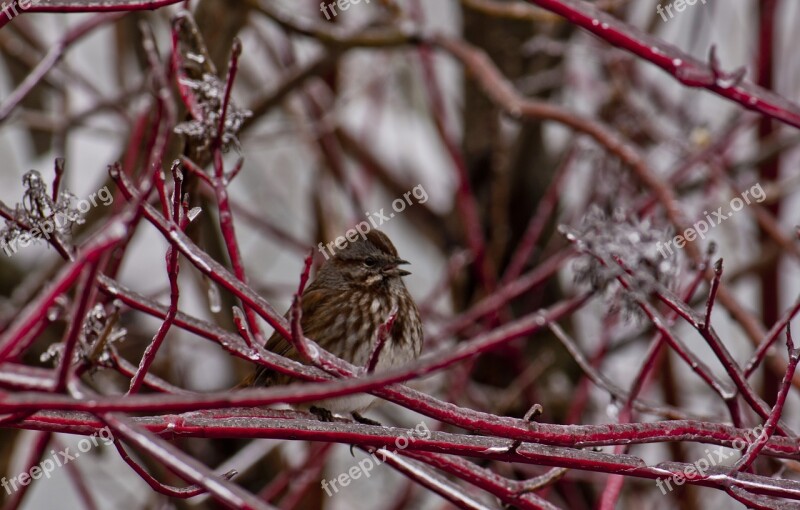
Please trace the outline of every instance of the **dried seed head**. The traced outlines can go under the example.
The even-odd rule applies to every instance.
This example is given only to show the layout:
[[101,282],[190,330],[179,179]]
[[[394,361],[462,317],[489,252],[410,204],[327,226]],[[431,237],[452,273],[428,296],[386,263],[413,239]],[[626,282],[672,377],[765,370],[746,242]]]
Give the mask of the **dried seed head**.
[[[102,304],[95,305],[86,315],[72,362],[84,361],[95,367],[108,367],[111,362],[111,350],[114,344],[124,340],[128,330],[117,326],[121,304],[118,300],[114,300],[108,311]],[[51,360],[55,363],[59,362],[63,354],[63,343],[54,343],[49,346],[46,352],[41,355],[41,361],[46,362]]]
[[[67,191],[60,192],[55,202],[52,198],[47,186],[40,173],[35,170],[30,170],[24,174],[22,179],[25,189],[21,203],[16,205],[13,221],[6,220],[4,228],[0,230],[0,245],[5,246],[15,244],[18,237],[29,231],[31,241],[39,241],[43,236],[58,235],[69,237],[75,224],[82,224],[84,220],[82,215],[75,206],[76,198],[73,194]],[[29,227],[23,231],[23,226]]]
[[[209,150],[218,133],[221,110],[224,97],[225,85],[218,77],[212,74],[205,73],[202,80],[195,80],[188,78],[181,78],[181,83],[194,91],[200,117],[178,124],[173,131],[190,139],[198,151],[202,152]],[[227,151],[232,144],[238,151],[240,146],[237,135],[245,119],[251,116],[252,112],[238,107],[230,99],[226,112],[221,142],[223,151]]]
[[[664,250],[663,246],[671,237],[668,229],[653,228],[649,219],[641,220],[620,208],[607,216],[598,206],[593,206],[583,220],[578,230],[562,226],[561,230],[585,255],[576,260],[573,267],[576,282],[589,285],[594,289],[604,292],[614,308],[620,308],[627,314],[637,315],[641,312],[637,301],[646,299],[653,292],[663,287],[673,288],[680,270],[676,253]],[[626,292],[617,281],[617,277],[622,275],[631,285]]]

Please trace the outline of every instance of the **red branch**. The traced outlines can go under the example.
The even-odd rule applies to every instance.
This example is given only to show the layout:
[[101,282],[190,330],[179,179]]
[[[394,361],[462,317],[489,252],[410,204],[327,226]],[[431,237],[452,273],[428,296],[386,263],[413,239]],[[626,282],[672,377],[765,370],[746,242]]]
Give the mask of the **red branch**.
[[578,0],[526,0],[531,3],[555,13],[613,45],[630,52],[659,67],[686,86],[704,88],[747,108],[800,129],[800,107],[773,92],[743,80],[735,80],[721,72],[712,56],[710,65],[699,61],[675,47],[611,16],[588,3]]

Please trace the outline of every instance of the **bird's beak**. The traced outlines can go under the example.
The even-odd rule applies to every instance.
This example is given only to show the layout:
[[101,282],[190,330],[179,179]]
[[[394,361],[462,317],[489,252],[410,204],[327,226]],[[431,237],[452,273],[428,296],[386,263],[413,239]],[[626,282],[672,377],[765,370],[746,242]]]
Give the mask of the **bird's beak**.
[[407,261],[402,259],[397,259],[393,261],[393,263],[388,265],[383,269],[383,273],[389,276],[397,276],[401,277],[406,276],[411,274],[410,272],[403,269],[397,267],[398,265],[411,264]]

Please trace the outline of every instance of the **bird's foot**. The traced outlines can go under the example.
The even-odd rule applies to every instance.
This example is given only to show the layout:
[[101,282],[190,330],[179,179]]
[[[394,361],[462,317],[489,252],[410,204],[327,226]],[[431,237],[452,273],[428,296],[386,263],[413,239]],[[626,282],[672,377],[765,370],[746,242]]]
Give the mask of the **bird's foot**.
[[352,412],[351,414],[354,420],[358,422],[363,424],[383,427],[382,423],[370,419],[363,416],[357,412]]
[[334,417],[333,413],[329,410],[324,408],[315,406],[311,406],[309,411],[317,417],[320,421],[327,422],[334,422]]

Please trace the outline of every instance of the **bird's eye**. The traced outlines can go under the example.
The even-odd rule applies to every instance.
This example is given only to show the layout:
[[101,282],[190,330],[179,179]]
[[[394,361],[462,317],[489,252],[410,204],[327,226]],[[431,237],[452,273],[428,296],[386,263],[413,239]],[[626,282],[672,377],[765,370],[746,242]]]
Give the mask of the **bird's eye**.
[[376,265],[377,264],[377,260],[375,258],[371,257],[367,257],[364,261],[364,264],[368,267],[372,267]]

